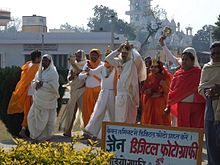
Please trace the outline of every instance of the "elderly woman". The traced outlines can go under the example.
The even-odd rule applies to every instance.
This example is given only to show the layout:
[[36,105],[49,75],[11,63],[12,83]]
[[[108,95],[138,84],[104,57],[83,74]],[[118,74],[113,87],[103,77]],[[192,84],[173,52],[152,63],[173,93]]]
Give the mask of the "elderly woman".
[[58,88],[59,86],[59,77],[56,69],[53,63],[52,57],[49,55],[44,55],[42,58],[39,69],[35,76],[35,78],[32,85],[35,90],[33,98],[33,103],[31,107],[30,111],[28,115],[28,125],[30,133],[30,137],[35,140],[42,141],[50,139],[55,126],[56,117],[57,99],[59,96]]
[[164,43],[164,37],[160,37],[160,43],[166,56],[168,60],[173,62],[176,65],[180,65],[180,69],[177,70],[173,77],[168,95],[167,108],[168,113],[170,109],[173,115],[177,117],[177,127],[185,127],[204,128],[204,119],[205,101],[203,97],[198,93],[198,86],[199,86],[201,70],[197,58],[196,52],[194,48],[190,47],[186,48],[182,53],[182,57],[179,61],[172,54],[169,50]]

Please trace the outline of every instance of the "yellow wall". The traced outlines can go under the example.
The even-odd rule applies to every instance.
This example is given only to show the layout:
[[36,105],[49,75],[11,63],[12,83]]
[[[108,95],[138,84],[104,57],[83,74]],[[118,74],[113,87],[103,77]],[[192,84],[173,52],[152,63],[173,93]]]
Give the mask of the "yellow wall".
[[29,26],[22,26],[22,32],[47,32],[47,27],[43,26],[33,26],[27,25]]

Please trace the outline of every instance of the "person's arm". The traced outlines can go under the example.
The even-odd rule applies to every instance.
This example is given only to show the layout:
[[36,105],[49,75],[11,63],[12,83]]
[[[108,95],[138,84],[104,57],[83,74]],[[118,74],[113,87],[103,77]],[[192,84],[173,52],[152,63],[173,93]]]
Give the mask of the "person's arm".
[[109,62],[110,64],[117,68],[118,66],[118,61],[114,58],[116,57],[120,54],[124,45],[125,44],[121,44],[119,48],[110,53],[109,55],[105,57],[105,61]]
[[83,68],[83,70],[78,76],[79,79],[86,79],[88,76],[88,72],[84,72],[86,71],[88,67],[87,68],[87,64],[85,64]]
[[105,57],[105,61],[109,62],[110,64],[116,67],[118,66],[118,62],[115,60],[115,56],[116,58],[120,53],[117,48],[116,50],[112,52],[107,56]]
[[201,72],[200,82],[198,87],[198,91],[200,95],[202,95],[205,99],[207,95],[208,97],[208,93],[210,92],[209,89],[211,88],[206,85],[209,80],[208,79],[208,73],[206,67],[206,66],[205,64]]
[[167,61],[171,62],[177,66],[181,65],[178,61],[178,60],[167,47],[164,41],[165,40],[164,37],[161,37],[159,41],[160,45],[161,46],[166,57]]
[[100,73],[101,73],[102,70],[104,66],[104,65],[105,64],[101,65],[94,69],[89,69],[88,73],[90,74],[88,75],[96,75]]
[[72,70],[72,66],[70,66],[67,78],[68,82],[73,80],[74,79],[74,75]]

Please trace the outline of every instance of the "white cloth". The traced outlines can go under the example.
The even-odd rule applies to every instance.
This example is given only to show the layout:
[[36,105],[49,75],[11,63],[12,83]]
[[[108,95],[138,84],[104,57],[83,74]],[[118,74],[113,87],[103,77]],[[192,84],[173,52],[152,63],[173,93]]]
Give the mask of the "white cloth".
[[[139,53],[134,49],[132,49],[131,52],[131,59],[123,64],[122,65],[122,70],[120,74],[120,78],[118,79],[117,88],[117,92],[115,108],[115,121],[118,122],[135,123],[136,121],[137,112],[137,108],[139,105],[139,82],[145,80],[146,78],[146,67],[144,62]],[[112,53],[107,56],[105,60],[116,67],[120,66],[119,61],[114,58],[118,55],[118,51],[113,51]]]
[[[175,57],[167,47],[165,44],[162,48],[164,53],[165,53],[165,54],[167,61],[171,62],[177,66],[180,66],[182,63],[182,59],[180,58]],[[188,48],[184,49],[183,54],[184,52],[188,52],[192,53],[195,59],[194,63],[194,67],[198,67],[201,68],[200,64],[199,64],[197,55],[195,49],[191,47],[186,47]]]
[[105,89],[100,91],[99,96],[95,105],[94,110],[90,118],[89,122],[85,128],[85,130],[93,135],[93,136],[98,137],[98,135],[101,129],[102,123],[103,122],[105,117],[108,115],[109,119],[109,121],[114,122],[115,120],[115,99],[114,90]]
[[[206,64],[205,64],[202,70],[200,81],[200,83],[198,89],[199,93],[205,97],[203,98],[207,98],[205,96],[205,90],[206,88],[210,88],[214,86],[216,84],[220,85],[220,75],[219,77],[220,69],[220,62],[213,63],[212,61]],[[212,104],[214,112],[214,115],[215,121],[220,121],[220,96],[218,99],[212,100]]]
[[[86,79],[86,85],[85,83],[86,87],[90,88],[94,88],[100,86],[100,81],[99,81],[95,78],[93,76],[87,75],[88,74],[82,72],[82,73],[79,74],[79,79]],[[88,68],[87,64],[88,63],[86,63],[83,68],[83,70],[86,70],[87,66]],[[101,73],[97,73],[99,74],[95,75],[101,79]],[[101,63],[96,67],[102,66],[100,65],[103,65],[103,62],[99,62]]]
[[42,60],[41,61],[39,69],[35,76],[35,78],[33,81],[33,85],[34,89],[35,89],[36,83],[39,81],[43,81],[43,86],[34,92],[33,99],[33,103],[28,114],[28,126],[30,133],[30,137],[37,140],[45,140],[49,139],[52,135],[53,130],[55,126],[56,116],[57,100],[59,96],[58,87],[59,89],[59,77],[55,67],[53,63],[52,57],[48,55],[44,55],[42,58],[46,57],[47,58],[51,61],[49,66],[46,70],[42,70]]
[[98,135],[101,129],[102,123],[102,122],[107,114],[109,118],[109,121],[114,122],[115,120],[115,100],[114,85],[115,68],[112,71],[108,77],[106,79],[106,70],[107,68],[103,65],[101,65],[101,66],[95,69],[90,70],[89,73],[89,74],[93,75],[94,74],[101,73],[101,90],[98,97],[97,101],[95,105],[94,110],[90,118],[89,122],[85,128],[86,131],[90,133],[94,136],[98,137]]
[[[165,54],[166,58],[169,62],[171,62],[177,66],[180,66],[182,63],[182,59],[180,58],[175,57],[167,47],[166,45],[162,47],[163,50]],[[188,48],[184,49],[183,54],[184,52],[188,52],[192,53],[195,59],[194,63],[194,67],[198,67],[201,68],[199,64],[195,49],[191,47],[186,47]],[[182,102],[193,102],[194,98],[194,94],[193,94],[189,96],[188,96],[181,101]]]
[[[70,98],[61,117],[60,123],[59,126],[59,130],[66,132],[73,127],[74,123],[72,126],[72,121],[74,117],[75,109],[76,106],[78,106],[78,111],[80,111],[79,113],[81,114],[83,105],[83,95],[85,88],[85,79],[80,79],[77,77],[76,77],[71,81],[69,82],[70,86]],[[83,69],[83,65],[84,66],[86,61],[82,61],[78,63],[74,63],[81,69]],[[76,117],[75,121],[79,120],[80,122],[80,126],[84,125],[83,124],[81,119],[77,119],[82,117],[81,116],[81,115],[76,115],[75,113]],[[73,67],[70,67],[68,78],[70,77],[71,71],[72,69],[73,73],[75,71]]]
[[107,79],[106,77],[107,73],[107,69],[104,65],[103,63],[102,65],[101,65],[95,69],[91,69],[89,72],[90,75],[101,75],[101,89],[114,89],[114,84],[113,84],[115,72],[115,68],[114,67],[111,73],[108,77]]
[[[34,90],[32,86],[30,85],[28,88],[28,96],[32,96],[34,92]],[[31,68],[31,67],[33,64],[31,61],[28,65],[28,69]]]

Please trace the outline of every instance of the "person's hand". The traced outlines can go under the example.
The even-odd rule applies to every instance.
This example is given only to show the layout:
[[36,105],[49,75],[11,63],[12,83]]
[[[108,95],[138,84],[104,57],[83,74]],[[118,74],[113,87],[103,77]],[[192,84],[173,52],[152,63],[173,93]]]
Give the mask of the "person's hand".
[[220,85],[216,84],[214,84],[216,85],[212,87],[205,90],[205,96],[208,97],[219,97],[220,95]]
[[89,72],[90,70],[90,68],[88,66],[85,70],[85,72]]
[[122,43],[117,50],[119,52],[121,52],[123,48],[125,45],[125,43]]
[[40,81],[36,83],[36,85],[35,89],[37,90],[43,86],[43,82],[41,81]]
[[88,68],[92,68],[92,67],[89,61],[87,61],[87,66]]
[[165,116],[166,115],[169,115],[170,113],[170,106],[167,106],[164,111]]
[[212,93],[211,95],[212,91],[211,93],[212,89],[210,88],[207,89],[206,88],[204,93],[206,97],[211,97]]
[[165,42],[163,41],[167,38],[163,36],[161,36],[159,40],[160,45],[161,47],[165,46]]

